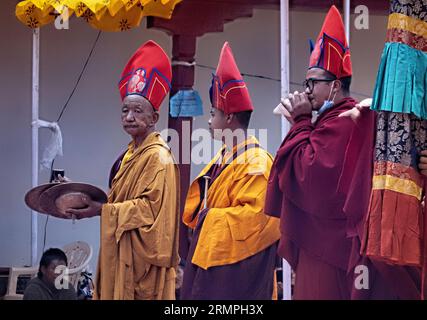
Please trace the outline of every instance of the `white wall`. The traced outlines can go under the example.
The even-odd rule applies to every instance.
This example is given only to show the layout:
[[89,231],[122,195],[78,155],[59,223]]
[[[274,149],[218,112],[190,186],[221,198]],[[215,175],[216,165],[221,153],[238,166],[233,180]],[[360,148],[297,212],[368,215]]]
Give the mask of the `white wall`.
[[[2,1],[0,13],[0,38],[2,42],[0,53],[0,146],[1,154],[0,179],[3,183],[0,190],[0,266],[30,264],[30,210],[24,205],[24,195],[31,187],[31,31],[19,23],[14,16],[14,1]],[[157,41],[167,52],[171,52],[171,40],[164,32],[148,30],[143,26],[125,33],[103,33],[83,78],[60,123],[64,140],[64,156],[56,160],[55,167],[64,168],[71,179],[91,183],[107,190],[107,180],[110,166],[129,141],[128,137],[121,129],[119,118],[120,101],[116,85],[123,67],[136,48],[149,38]],[[216,67],[220,50],[224,41],[230,42],[240,70],[244,73],[257,74],[279,79],[280,71],[279,12],[272,10],[255,10],[253,17],[242,19],[226,24],[223,33],[208,34],[198,40],[196,59],[198,63]],[[70,30],[57,31],[51,25],[41,28],[41,40],[40,117],[51,122],[56,119],[74,84],[98,32],[82,21],[73,19],[70,24]],[[353,91],[370,94],[374,84],[378,62],[385,35],[386,17],[371,17],[371,29],[367,31],[352,31],[352,46],[354,78]],[[247,82],[255,107],[255,111],[251,123],[252,128],[268,128],[268,150],[274,154],[280,143],[280,120],[270,113],[280,99],[280,82],[246,77]],[[317,13],[292,12],[291,17],[291,80],[299,83],[303,80],[308,61],[308,37],[315,39],[325,14]],[[94,218],[76,222],[50,218],[47,227],[46,248],[63,245],[76,240],[88,241],[94,248],[96,258],[99,244],[99,218]],[[212,71],[196,67],[195,86],[204,101],[205,115],[195,119],[195,128],[206,127],[210,106],[208,93]],[[40,215],[38,219],[39,227],[39,253],[41,253],[46,216]],[[49,137],[45,131],[40,130],[40,156],[43,151]],[[167,104],[163,104],[159,130],[166,127]],[[48,180],[48,173],[44,171],[40,173],[40,184]],[[201,166],[192,166],[192,177],[200,171]]]

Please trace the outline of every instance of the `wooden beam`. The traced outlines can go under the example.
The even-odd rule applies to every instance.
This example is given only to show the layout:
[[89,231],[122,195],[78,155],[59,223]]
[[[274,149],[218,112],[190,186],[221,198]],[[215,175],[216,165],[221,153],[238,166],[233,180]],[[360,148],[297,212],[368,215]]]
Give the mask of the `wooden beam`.
[[[343,0],[290,0],[290,9],[297,11],[309,11],[320,12],[318,11],[326,12],[331,5],[335,5],[339,8],[343,8]],[[368,7],[370,13],[384,15],[388,15],[389,8],[390,4],[388,0],[351,0],[350,4],[351,10],[354,14],[354,8],[359,5],[364,5]]]
[[199,37],[207,33],[216,32],[222,32],[225,23],[243,17],[252,17],[252,5],[237,3],[233,1],[223,2],[218,2],[215,0],[204,1],[190,0],[185,0],[176,6],[171,20],[151,17],[147,17],[147,28],[153,28],[160,29],[165,31],[172,35],[176,34]]
[[[186,0],[184,2],[196,4],[200,11],[204,11],[203,7],[206,5],[217,5],[230,4],[244,6],[250,5],[254,8],[269,9],[273,9],[280,10],[280,0]],[[290,0],[290,9],[300,11],[312,11],[316,12],[325,11],[333,4],[340,8],[343,8],[343,0]],[[351,0],[351,9],[354,13],[354,8],[359,5],[366,5],[371,13],[387,15],[390,4],[389,0]]]

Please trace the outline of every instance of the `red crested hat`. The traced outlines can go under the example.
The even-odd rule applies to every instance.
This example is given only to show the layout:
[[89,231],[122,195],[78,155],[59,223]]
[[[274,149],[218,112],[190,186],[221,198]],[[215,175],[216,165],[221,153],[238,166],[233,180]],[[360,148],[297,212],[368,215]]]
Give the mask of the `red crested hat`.
[[244,111],[252,111],[253,107],[246,84],[243,79],[235,61],[231,48],[227,42],[225,42],[222,49],[215,75],[213,75],[212,84],[210,91],[210,95],[212,106],[223,111],[225,114],[236,113]]
[[128,62],[123,71],[119,83],[119,89],[122,100],[129,95],[139,95],[144,97],[149,100],[153,107],[158,111],[163,100],[170,90],[171,84],[172,71],[170,61],[163,49],[156,43],[150,40],[141,46],[133,55]]
[[333,5],[330,9],[325,19],[321,30],[315,44],[314,49],[311,53],[309,65],[309,68],[317,67],[325,70],[335,75],[338,79],[352,75],[351,57],[345,33],[344,25],[340,13],[337,8]]

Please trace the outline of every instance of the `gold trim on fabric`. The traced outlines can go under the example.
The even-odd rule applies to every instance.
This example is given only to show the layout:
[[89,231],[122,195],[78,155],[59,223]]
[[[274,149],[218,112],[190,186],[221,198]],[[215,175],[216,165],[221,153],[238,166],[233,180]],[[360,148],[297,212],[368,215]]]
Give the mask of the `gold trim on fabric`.
[[399,29],[403,30],[408,31],[417,35],[427,38],[427,23],[423,21],[398,13],[394,13],[389,16],[388,23],[388,29]]
[[389,175],[383,175],[379,176],[373,176],[373,190],[389,190],[408,195],[416,197],[419,200],[421,200],[422,194],[422,188],[418,186],[415,182],[409,180],[393,177]]

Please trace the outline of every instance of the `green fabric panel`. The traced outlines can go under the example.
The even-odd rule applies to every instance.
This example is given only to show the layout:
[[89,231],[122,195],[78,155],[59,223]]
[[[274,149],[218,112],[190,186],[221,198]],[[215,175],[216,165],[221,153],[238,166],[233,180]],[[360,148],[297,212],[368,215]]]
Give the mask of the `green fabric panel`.
[[427,81],[427,53],[415,49],[405,44],[391,42],[385,44],[381,59],[376,82],[371,109],[380,111],[388,111],[400,113],[411,113],[422,119],[427,119],[427,97],[426,93]]

